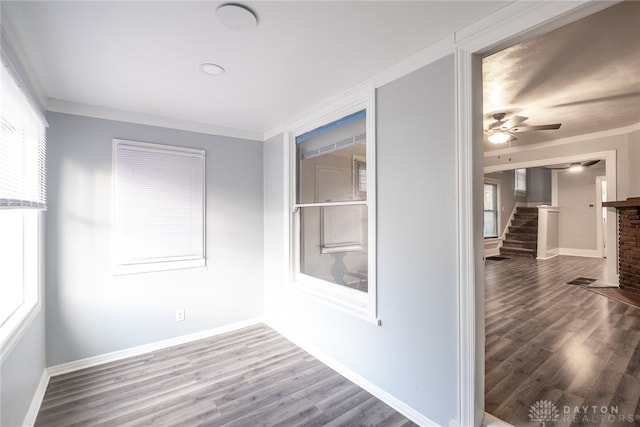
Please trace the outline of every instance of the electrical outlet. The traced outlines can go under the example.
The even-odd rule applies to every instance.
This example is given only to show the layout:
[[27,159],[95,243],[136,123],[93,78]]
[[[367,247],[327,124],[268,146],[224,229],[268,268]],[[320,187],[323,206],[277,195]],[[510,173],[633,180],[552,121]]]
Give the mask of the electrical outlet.
[[185,320],[185,310],[182,308],[178,309],[177,309],[175,313],[175,318],[176,322],[183,321]]

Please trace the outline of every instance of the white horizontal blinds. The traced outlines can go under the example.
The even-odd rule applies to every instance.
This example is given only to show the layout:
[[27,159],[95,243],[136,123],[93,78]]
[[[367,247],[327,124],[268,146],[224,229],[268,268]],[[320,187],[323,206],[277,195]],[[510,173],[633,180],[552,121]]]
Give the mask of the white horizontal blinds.
[[0,72],[0,194],[0,208],[27,208],[46,209],[46,126],[38,110],[29,102],[29,98],[7,67],[3,61]]
[[366,112],[363,110],[331,123],[313,130],[297,137],[296,142],[299,151],[300,159],[309,159],[324,154],[329,153],[357,144],[366,142]]
[[115,232],[116,262],[121,265],[128,264],[204,259],[204,197],[205,151],[124,141],[115,141]]

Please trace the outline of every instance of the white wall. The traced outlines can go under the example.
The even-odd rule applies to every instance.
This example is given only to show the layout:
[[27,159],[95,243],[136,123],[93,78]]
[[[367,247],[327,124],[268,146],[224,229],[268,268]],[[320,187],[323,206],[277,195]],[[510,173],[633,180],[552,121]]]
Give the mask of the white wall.
[[377,90],[377,176],[378,311],[382,327],[353,317],[292,292],[288,287],[286,222],[288,189],[285,185],[286,163],[282,137],[275,137],[265,143],[264,163],[265,225],[265,285],[267,318],[291,335],[317,349],[439,424],[446,425],[456,416],[457,386],[457,368],[455,356],[457,350],[456,285],[456,189],[453,57],[448,56]]
[[[46,215],[46,278],[47,362],[49,366],[103,354],[262,316],[263,312],[263,240],[262,143],[258,142],[64,114],[52,113],[47,116],[50,123],[48,138],[48,175],[49,209]],[[110,265],[112,154],[112,138],[117,138],[206,149],[206,268],[117,276],[111,274]],[[175,322],[176,308],[185,308],[185,322]]]
[[560,209],[559,220],[559,246],[562,250],[566,249],[582,251],[597,251],[597,223],[599,210],[596,206],[596,176],[606,176],[606,169],[590,167],[578,172],[558,171],[558,205]]
[[45,368],[45,313],[41,311],[30,325],[21,339],[3,361],[0,367],[0,425],[10,427],[22,425]]

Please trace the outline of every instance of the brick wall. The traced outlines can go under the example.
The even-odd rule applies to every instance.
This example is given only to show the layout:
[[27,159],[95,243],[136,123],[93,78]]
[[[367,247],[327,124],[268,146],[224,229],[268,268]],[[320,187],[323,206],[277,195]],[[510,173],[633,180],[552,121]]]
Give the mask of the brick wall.
[[618,207],[619,219],[619,278],[620,288],[640,294],[640,207]]

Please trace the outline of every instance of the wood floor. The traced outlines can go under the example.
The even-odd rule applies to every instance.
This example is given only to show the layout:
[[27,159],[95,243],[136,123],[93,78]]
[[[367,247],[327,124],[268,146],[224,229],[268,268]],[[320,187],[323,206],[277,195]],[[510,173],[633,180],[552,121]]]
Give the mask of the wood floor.
[[411,421],[318,361],[266,326],[259,325],[223,335],[51,378],[35,426],[299,426],[416,426]]
[[552,426],[584,425],[595,426],[640,426],[640,309],[565,282],[581,276],[596,279],[603,278],[604,260],[562,256],[540,262],[534,259],[516,258],[500,261],[486,261],[486,284],[485,411],[516,426],[541,426],[542,422],[532,422],[529,417],[530,406],[541,400],[552,402],[557,407],[559,418]]

